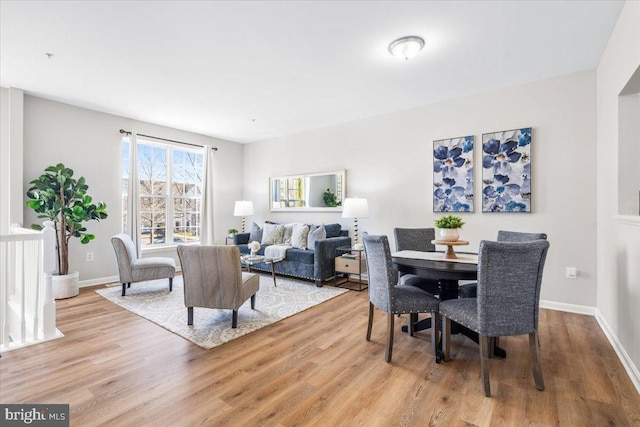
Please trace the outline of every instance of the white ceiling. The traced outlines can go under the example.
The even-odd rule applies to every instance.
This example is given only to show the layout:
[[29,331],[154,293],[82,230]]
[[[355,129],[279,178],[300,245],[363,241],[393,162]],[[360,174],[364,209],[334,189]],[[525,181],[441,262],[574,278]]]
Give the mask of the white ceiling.
[[[75,105],[239,142],[250,142],[392,112],[480,92],[589,69],[595,69],[624,3],[620,1],[304,1],[181,2],[155,1],[74,1],[0,2],[0,86],[23,88],[27,93]],[[427,45],[417,57],[407,62],[392,57],[386,49],[391,41],[410,34],[424,37]],[[45,52],[55,53],[52,59],[46,58]]]

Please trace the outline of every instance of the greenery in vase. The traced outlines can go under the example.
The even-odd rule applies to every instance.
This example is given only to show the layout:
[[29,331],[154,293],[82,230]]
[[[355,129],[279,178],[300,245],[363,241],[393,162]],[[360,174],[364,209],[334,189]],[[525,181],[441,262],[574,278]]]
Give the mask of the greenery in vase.
[[[102,202],[92,204],[92,197],[86,194],[88,187],[83,176],[77,179],[73,178],[73,171],[60,163],[55,166],[50,166],[45,169],[45,173],[30,182],[31,186],[26,194],[29,199],[25,204],[39,214],[37,218],[45,218],[54,222],[54,227],[56,231],[56,243],[58,267],[58,274],[66,276],[69,272],[69,242],[72,237],[79,238],[82,244],[86,244],[95,238],[95,235],[87,233],[82,223],[93,220],[107,219],[106,204]],[[32,228],[40,230],[41,226],[33,223]]]
[[237,234],[238,232],[238,230],[234,228],[230,228],[229,230],[228,228],[228,234]]
[[337,200],[336,194],[332,192],[330,188],[327,188],[323,194],[323,200],[326,206],[329,207],[336,207],[341,205],[341,202]]
[[447,215],[438,219],[434,221],[435,227],[442,229],[456,229],[461,228],[465,223],[463,222],[461,217],[451,215]]

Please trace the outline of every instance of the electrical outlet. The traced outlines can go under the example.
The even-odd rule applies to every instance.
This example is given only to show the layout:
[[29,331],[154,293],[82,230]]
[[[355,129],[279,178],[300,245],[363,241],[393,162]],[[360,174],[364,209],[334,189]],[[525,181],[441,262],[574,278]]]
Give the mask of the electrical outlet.
[[87,252],[86,255],[86,261],[91,262],[89,261],[94,261],[94,253],[92,252]]
[[566,278],[569,279],[577,279],[577,268],[573,267],[566,267]]

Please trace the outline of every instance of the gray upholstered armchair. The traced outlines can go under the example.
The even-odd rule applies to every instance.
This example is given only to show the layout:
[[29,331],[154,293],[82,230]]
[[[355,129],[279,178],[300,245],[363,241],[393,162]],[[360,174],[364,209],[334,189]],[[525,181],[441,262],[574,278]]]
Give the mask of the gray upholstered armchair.
[[130,237],[126,234],[118,234],[111,239],[116,255],[120,280],[122,284],[122,296],[125,296],[127,288],[134,282],[169,278],[169,291],[172,291],[172,284],[176,268],[174,259],[162,257],[138,258],[136,249],[134,244]]
[[432,295],[415,286],[398,284],[398,273],[392,266],[392,260],[387,236],[375,236],[364,233],[363,237],[368,271],[369,289],[369,314],[366,338],[370,342],[373,320],[374,306],[388,313],[387,332],[387,342],[385,358],[386,362],[391,362],[392,354],[394,327],[394,315],[431,312],[432,316],[431,340],[436,361],[440,362],[440,353],[437,348],[439,327],[438,310],[439,300]]
[[232,328],[237,328],[238,310],[247,299],[251,298],[251,308],[255,310],[255,297],[259,287],[259,277],[255,274],[241,271],[240,252],[238,246],[189,246],[179,245],[177,251],[180,259],[184,284],[184,297],[185,305],[188,309],[188,325],[193,325],[193,308],[198,307],[224,309],[232,309]]
[[443,347],[445,360],[449,360],[450,342],[450,324],[452,320],[478,333],[483,387],[486,396],[490,396],[490,388],[488,366],[488,346],[490,337],[511,336],[528,334],[535,382],[538,390],[545,390],[540,365],[538,350],[538,322],[540,291],[543,271],[549,244],[547,240],[537,240],[530,242],[500,242],[482,241],[479,248],[478,267],[477,298],[463,298],[441,301],[439,309],[443,318]]

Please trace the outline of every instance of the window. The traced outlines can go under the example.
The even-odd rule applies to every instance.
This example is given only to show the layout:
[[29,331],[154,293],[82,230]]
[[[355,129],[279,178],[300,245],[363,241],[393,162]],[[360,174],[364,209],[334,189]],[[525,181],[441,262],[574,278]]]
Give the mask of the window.
[[[143,248],[154,247],[178,243],[200,242],[200,220],[203,170],[203,150],[194,150],[150,141],[137,138],[139,194],[138,207],[141,233],[140,238]],[[127,211],[130,143],[128,139],[124,139],[122,145],[122,183],[123,229],[127,229],[128,213]]]

